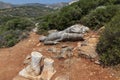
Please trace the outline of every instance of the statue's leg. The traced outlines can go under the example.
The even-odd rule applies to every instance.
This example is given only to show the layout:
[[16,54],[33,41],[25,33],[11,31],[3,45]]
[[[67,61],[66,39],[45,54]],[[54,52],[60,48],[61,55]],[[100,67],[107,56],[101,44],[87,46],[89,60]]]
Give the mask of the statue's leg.
[[59,39],[55,40],[55,42],[59,42],[63,40],[63,37],[62,37]]
[[54,45],[60,43],[56,41],[44,41],[44,44],[47,45]]

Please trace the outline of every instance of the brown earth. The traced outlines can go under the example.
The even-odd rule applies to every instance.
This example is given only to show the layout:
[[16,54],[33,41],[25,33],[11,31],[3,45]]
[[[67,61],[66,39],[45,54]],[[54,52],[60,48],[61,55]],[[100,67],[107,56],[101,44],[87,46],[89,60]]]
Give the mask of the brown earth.
[[[25,67],[25,64],[24,66],[23,62],[25,58],[25,57],[33,51],[37,51],[41,52],[44,56],[51,57],[54,55],[46,50],[51,47],[55,47],[59,48],[63,45],[71,46],[75,48],[78,47],[78,42],[63,42],[59,44],[50,46],[46,46],[41,43],[39,43],[38,38],[39,40],[39,35],[35,34],[36,33],[31,33],[29,38],[26,39],[20,42],[15,46],[10,48],[6,48],[0,49],[0,80],[11,80],[17,75],[19,71]],[[104,68],[100,66],[95,64],[89,60],[82,58],[74,56],[75,57],[73,57],[66,59],[57,59],[53,58],[55,61],[55,68],[57,71],[55,75],[53,76],[52,80],[55,80],[56,77],[63,75],[69,75],[70,80],[117,80],[115,76],[114,76],[112,72],[110,72],[108,68]],[[74,51],[74,55],[75,54],[78,52]],[[93,42],[94,44],[94,41]]]

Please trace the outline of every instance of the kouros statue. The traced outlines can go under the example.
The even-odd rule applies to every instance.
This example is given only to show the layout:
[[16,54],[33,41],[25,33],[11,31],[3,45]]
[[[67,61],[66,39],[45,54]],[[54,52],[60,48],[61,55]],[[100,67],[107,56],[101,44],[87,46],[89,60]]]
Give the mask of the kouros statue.
[[40,41],[43,42],[45,43],[43,44],[56,44],[60,42],[61,41],[70,41],[83,40],[84,34],[89,31],[89,28],[85,26],[79,24],[75,24],[77,25],[74,25],[62,31],[60,31],[54,32],[50,34],[47,36],[40,37]]

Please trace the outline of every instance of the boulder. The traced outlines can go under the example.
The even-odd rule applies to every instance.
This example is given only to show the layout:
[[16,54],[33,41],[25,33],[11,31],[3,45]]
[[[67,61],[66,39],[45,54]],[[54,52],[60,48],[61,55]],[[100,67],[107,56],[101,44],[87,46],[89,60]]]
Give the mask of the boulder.
[[60,56],[64,58],[70,57],[73,56],[73,51],[72,53],[73,47],[65,47],[67,48],[62,48],[60,52]]
[[56,53],[56,58],[58,58],[58,59],[71,57],[73,56],[73,51],[72,53],[73,47],[65,47],[63,48],[62,48],[58,51]]
[[[99,55],[94,51],[96,50],[92,50],[95,48],[91,47],[91,48],[87,46],[82,48],[81,48],[79,52],[79,56],[90,59],[94,59]],[[87,51],[87,49],[88,49],[88,50]]]
[[51,47],[53,48],[48,48],[47,52],[48,51],[53,53],[57,53],[58,51],[56,47]]
[[81,43],[78,43],[79,52],[78,55],[85,58],[94,59],[98,57],[98,55],[96,51],[96,46],[98,42],[98,38],[89,38],[88,40],[83,42],[84,43],[79,44]]

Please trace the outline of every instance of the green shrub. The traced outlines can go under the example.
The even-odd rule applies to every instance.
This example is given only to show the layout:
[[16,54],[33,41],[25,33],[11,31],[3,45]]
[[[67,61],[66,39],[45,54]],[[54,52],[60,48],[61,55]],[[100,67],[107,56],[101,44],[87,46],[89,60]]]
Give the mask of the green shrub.
[[12,47],[13,46],[21,40],[27,37],[29,35],[27,34],[29,33],[18,30],[9,30],[11,31],[7,31],[1,34],[0,35],[0,44],[1,42],[0,47]]
[[[48,14],[49,13],[53,12],[54,10],[52,9],[37,5],[38,6],[34,5],[36,6],[24,6],[16,7],[8,9],[1,9],[0,12],[0,47],[11,47],[13,46],[21,40],[27,37],[28,36],[30,31],[35,27],[35,23],[37,23],[39,19],[41,17]],[[34,20],[37,18],[38,20]]]
[[[56,13],[51,14],[43,18],[40,28],[42,25],[42,29],[43,28],[47,26],[48,29],[55,29],[62,30],[76,23],[80,23],[80,19],[84,16],[88,14],[90,11],[95,9],[100,6],[104,6],[118,4],[118,2],[116,2],[120,0],[80,0],[80,1],[74,3],[61,9],[61,10],[56,12]],[[107,15],[104,17],[108,16],[109,18],[109,15],[104,14]],[[103,13],[103,11],[100,12]],[[108,10],[111,11],[113,10]]]
[[120,63],[120,13],[118,14],[114,17],[112,19],[106,26],[106,28],[100,39],[100,40],[97,46],[97,50],[100,56],[100,60],[103,65],[106,66],[112,66]]
[[108,6],[102,6],[98,7],[94,10],[89,13],[89,14],[85,16],[81,19],[81,23],[84,25],[89,26],[89,27],[94,29],[97,28],[97,29],[103,26],[110,21],[113,16],[120,10],[120,5],[112,5]]
[[1,25],[0,26],[0,47],[12,47],[13,46],[21,40],[27,37],[29,32],[33,27],[33,23],[28,19],[27,18],[23,18],[15,17],[16,18],[12,18],[5,23]]
[[24,29],[30,30],[31,29],[33,25],[31,21],[25,18],[14,18],[16,19],[12,19],[7,22],[6,23],[5,25],[8,30],[12,30],[10,29],[15,30],[19,30],[17,29],[22,30],[26,30]]

